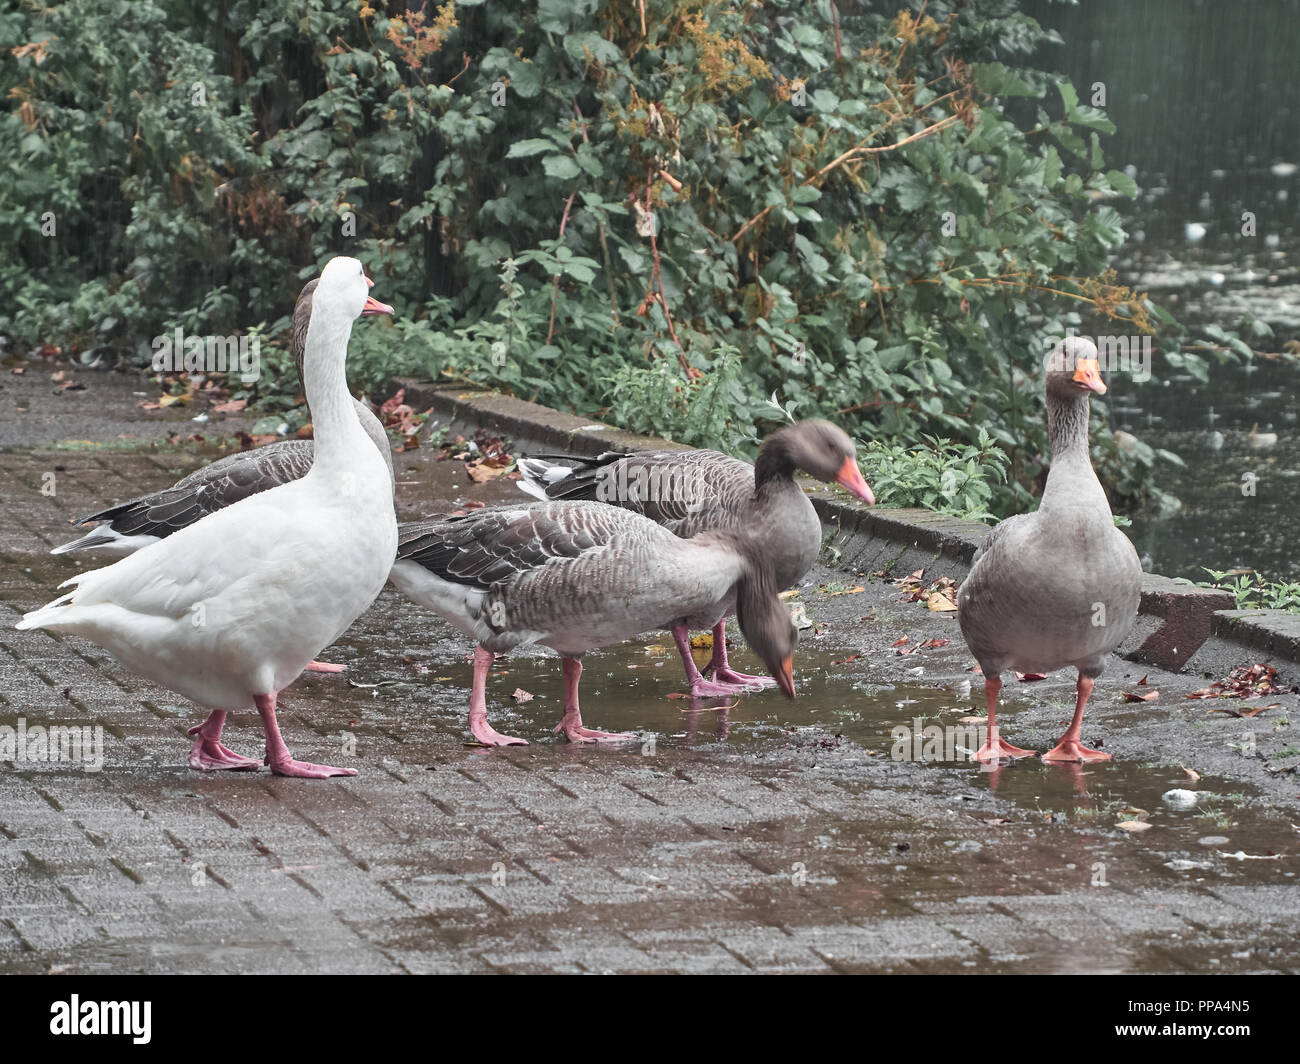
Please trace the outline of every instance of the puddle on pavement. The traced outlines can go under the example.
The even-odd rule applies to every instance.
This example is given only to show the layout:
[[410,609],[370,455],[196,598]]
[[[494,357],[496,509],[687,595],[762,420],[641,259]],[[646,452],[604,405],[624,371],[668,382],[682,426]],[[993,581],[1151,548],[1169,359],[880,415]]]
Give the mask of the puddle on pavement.
[[[989,790],[1023,810],[1032,824],[1073,826],[1119,841],[1130,834],[1152,864],[1200,883],[1284,883],[1295,880],[1298,837],[1288,818],[1254,788],[1233,780],[1206,775],[1192,782],[1179,767],[1124,760],[1095,765],[1051,765],[1032,759],[991,770],[962,758],[963,735],[957,734],[954,760],[914,760],[926,786],[939,782],[930,773],[949,773],[952,790]],[[950,688],[872,682],[837,666],[850,652],[820,644],[801,650],[796,680],[800,695],[790,702],[773,690],[732,699],[670,698],[685,689],[679,659],[671,646],[630,644],[585,656],[581,691],[585,723],[604,730],[656,733],[658,748],[685,747],[705,754],[723,747],[749,748],[799,737],[843,736],[881,759],[892,759],[895,726],[957,725],[961,718],[983,717],[978,677],[973,696],[962,696]],[[552,657],[514,657],[499,660],[509,676],[494,676],[489,688],[489,713],[508,713],[531,732],[559,717],[558,662]],[[535,701],[505,710],[503,697],[517,686],[540,695]],[[761,673],[759,662],[742,646],[732,653],[733,668]],[[1162,797],[1172,789],[1196,793],[1195,806],[1177,809]],[[1114,827],[1125,820],[1151,824],[1151,828],[1130,833]],[[1004,703],[1009,720],[1017,711],[1014,699]],[[468,683],[468,665],[446,668],[465,672]],[[701,666],[708,652],[696,652]]]

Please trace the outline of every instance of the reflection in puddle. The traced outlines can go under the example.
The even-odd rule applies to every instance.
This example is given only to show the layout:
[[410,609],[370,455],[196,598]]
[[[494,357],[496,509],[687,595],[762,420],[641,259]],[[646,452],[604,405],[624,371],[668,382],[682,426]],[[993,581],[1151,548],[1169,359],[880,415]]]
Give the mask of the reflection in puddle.
[[[955,760],[913,760],[910,741],[902,755],[921,775],[918,786],[952,791],[960,797],[989,791],[1019,808],[1003,815],[1018,823],[1077,830],[1141,852],[1143,865],[1159,876],[1195,882],[1285,882],[1294,876],[1296,836],[1286,817],[1251,786],[1207,775],[1192,781],[1180,767],[1122,760],[1085,766],[1048,764],[1033,759],[991,768],[969,761],[967,736],[983,735],[973,722],[983,717],[978,682],[972,694],[947,688],[870,682],[835,663],[846,655],[820,645],[804,649],[796,676],[799,696],[791,703],[772,691],[731,699],[683,698],[681,668],[675,654],[630,644],[586,656],[584,712],[597,727],[654,735],[658,753],[686,748],[701,754],[770,750],[773,746],[842,749],[844,739],[881,761],[896,761],[897,729],[933,728],[958,733]],[[515,657],[509,661],[509,680],[497,683],[497,699],[506,689],[521,686],[530,691],[559,689],[555,659]],[[522,708],[523,716],[545,723],[556,698],[539,699]],[[1162,797],[1177,788],[1198,796],[1192,808],[1175,808]],[[738,668],[760,670],[743,646],[737,650]],[[1017,710],[1013,698],[1006,707],[1011,720]]]

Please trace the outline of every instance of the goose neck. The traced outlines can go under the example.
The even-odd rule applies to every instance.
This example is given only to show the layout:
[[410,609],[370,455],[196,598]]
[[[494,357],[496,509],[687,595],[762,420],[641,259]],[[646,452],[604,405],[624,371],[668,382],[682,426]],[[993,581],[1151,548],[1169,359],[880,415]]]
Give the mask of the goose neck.
[[794,463],[779,437],[774,437],[766,442],[761,449],[755,463],[755,483],[756,493],[760,496],[779,490],[788,484],[792,484],[795,467]]
[[1081,460],[1090,466],[1089,449],[1089,404],[1086,398],[1072,400],[1049,394],[1047,401],[1049,437],[1053,465],[1059,465],[1062,461],[1073,462]]
[[306,337],[304,387],[312,419],[315,444],[314,468],[326,472],[350,467],[361,441],[356,438],[362,433],[351,394],[348,390],[345,369],[347,348],[352,320],[338,320],[337,316],[319,312],[313,315]]

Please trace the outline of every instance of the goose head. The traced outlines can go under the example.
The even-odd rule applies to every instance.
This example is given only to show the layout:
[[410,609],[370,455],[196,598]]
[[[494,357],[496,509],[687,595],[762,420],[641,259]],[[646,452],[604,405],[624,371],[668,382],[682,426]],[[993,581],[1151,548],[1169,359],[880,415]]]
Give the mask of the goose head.
[[784,466],[798,468],[821,481],[837,483],[868,505],[874,505],[874,495],[861,473],[857,463],[856,449],[852,440],[844,431],[829,422],[821,420],[808,420],[789,425],[775,433],[765,443],[761,451],[776,459]]
[[788,698],[795,698],[792,659],[798,641],[798,632],[783,601],[779,597],[773,573],[767,565],[758,560],[758,550],[751,545],[748,551],[752,567],[750,574],[737,585],[736,617],[747,643],[762,659],[768,671]]
[[[301,381],[303,372],[303,363],[308,327],[311,320],[315,293],[324,276],[322,271],[322,276],[310,279],[303,287],[296,301],[294,309],[290,351]],[[370,316],[394,313],[393,308],[374,299],[366,293],[359,316]],[[357,262],[353,259],[334,259],[327,265],[326,269],[335,262]],[[367,291],[374,282],[366,278]]]
[[322,313],[350,322],[360,316],[395,313],[393,308],[372,298],[368,293],[374,282],[366,276],[363,266],[357,259],[345,256],[339,256],[329,260],[316,281],[314,290],[309,294],[305,288],[299,300],[300,307],[304,297],[309,299],[309,317],[319,317]]
[[1100,395],[1105,394],[1107,387],[1100,377],[1097,347],[1091,341],[1082,337],[1072,336],[1065,339],[1056,345],[1045,362],[1047,395],[1069,401],[1078,401],[1093,393]]

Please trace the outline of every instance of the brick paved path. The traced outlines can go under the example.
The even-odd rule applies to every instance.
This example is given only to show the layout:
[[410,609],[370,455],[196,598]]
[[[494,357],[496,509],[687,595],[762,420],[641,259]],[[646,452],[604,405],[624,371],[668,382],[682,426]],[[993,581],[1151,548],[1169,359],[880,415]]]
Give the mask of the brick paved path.
[[[489,752],[462,745],[469,668],[464,641],[389,590],[331,653],[359,683],[398,678],[400,685],[358,689],[339,677],[305,676],[285,697],[281,725],[296,756],[325,761],[354,736],[357,779],[323,782],[190,772],[183,763],[197,709],[127,673],[91,644],[11,628],[20,612],[47,600],[74,564],[43,553],[66,537],[70,513],[169,483],[196,460],[172,452],[12,449],[0,454],[0,725],[102,724],[106,762],[99,773],[64,764],[0,765],[0,972],[558,972],[1299,971],[1295,776],[1276,784],[1253,763],[1233,779],[1220,723],[1200,727],[1170,706],[1164,718],[1110,701],[1092,717],[1122,765],[1087,775],[1079,803],[1160,792],[1173,769],[1155,769],[1175,728],[1241,797],[1226,828],[1161,820],[1140,837],[1113,831],[1114,813],[1057,821],[1076,784],[1042,766],[1014,766],[997,791],[972,768],[894,763],[872,748],[872,705],[904,717],[906,670],[926,662],[925,683],[960,683],[966,660],[958,642],[935,658],[896,658],[888,649],[898,608],[886,586],[817,603],[835,646],[805,653],[799,702],[754,695],[733,708],[724,741],[717,712],[683,714],[673,663],[633,673],[643,647],[591,656],[583,701],[591,724],[658,731],[653,750],[573,748],[553,741],[561,684],[553,658],[510,658],[489,691],[496,726],[533,742],[525,748]],[[421,454],[401,457],[403,517],[447,508],[428,485],[450,490],[451,468]],[[1039,743],[1054,737],[1069,683],[1009,692],[1024,704],[1014,741]],[[22,399],[37,443],[77,437],[53,398],[7,381],[0,420]],[[1221,850],[1260,853],[1268,840],[1281,861],[1234,861],[1188,843],[1197,833],[1231,837]],[[232,716],[226,741],[242,753],[261,748],[255,713]],[[92,376],[83,411],[116,401],[130,419],[128,389]],[[952,621],[906,613],[915,631],[946,633]],[[833,668],[845,646],[865,652],[863,662]],[[1177,872],[1168,863],[1200,858],[1212,867]],[[57,496],[41,495],[42,472],[56,472]],[[507,697],[519,685],[538,697],[516,706]],[[935,689],[950,711],[960,697]],[[839,577],[819,569],[812,584]]]

